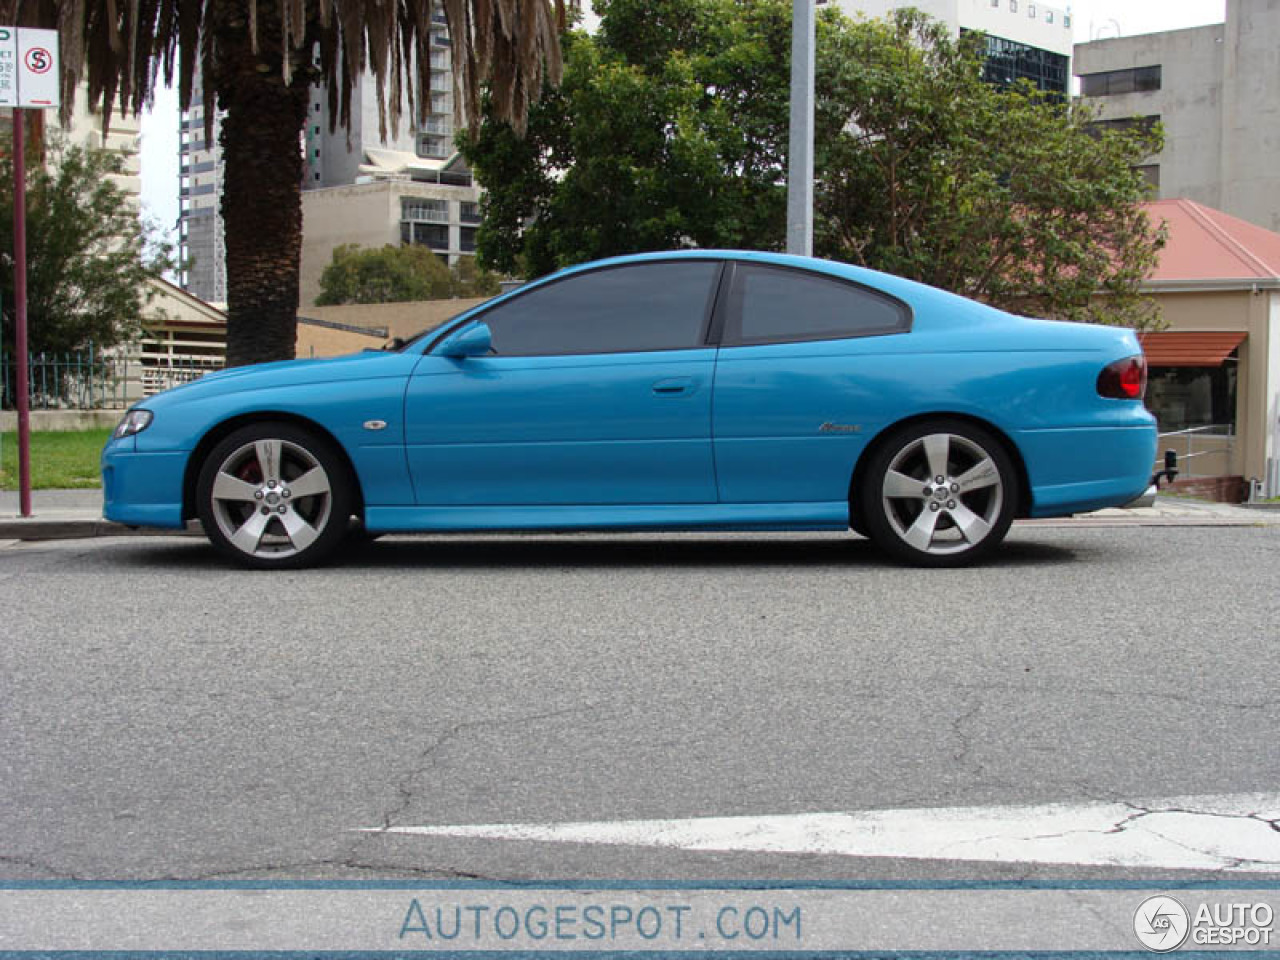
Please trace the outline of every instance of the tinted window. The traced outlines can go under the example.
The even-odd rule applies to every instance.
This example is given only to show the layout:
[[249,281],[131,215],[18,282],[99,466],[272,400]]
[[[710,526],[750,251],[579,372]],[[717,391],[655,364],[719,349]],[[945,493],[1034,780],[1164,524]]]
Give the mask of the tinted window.
[[843,338],[902,332],[909,327],[910,317],[907,308],[896,300],[850,283],[791,269],[746,265],[738,265],[724,342],[731,344],[746,344]]
[[639,264],[593,271],[537,288],[486,312],[482,318],[491,328],[495,353],[508,356],[587,354],[696,348],[703,343],[704,328],[720,266],[715,260]]

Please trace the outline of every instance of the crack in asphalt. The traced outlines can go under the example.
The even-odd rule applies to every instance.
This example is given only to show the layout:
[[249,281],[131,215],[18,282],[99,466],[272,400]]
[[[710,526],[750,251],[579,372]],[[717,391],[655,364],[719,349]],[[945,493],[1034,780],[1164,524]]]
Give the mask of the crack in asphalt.
[[[504,718],[494,718],[461,722],[449,728],[418,754],[415,765],[400,780],[395,787],[400,800],[382,815],[382,831],[389,830],[393,825],[393,821],[407,809],[412,802],[416,792],[415,785],[435,764],[435,756],[448,745],[464,734],[484,728],[500,728],[532,723],[571,715],[591,713],[599,709],[597,703],[568,708],[535,714]],[[377,834],[363,833],[357,845],[370,836]]]
[[[969,758],[972,748],[971,739],[962,729],[963,725],[974,719],[982,709],[982,704],[980,698],[974,697],[970,701],[967,709],[951,721],[951,732],[960,745],[959,749],[952,754],[953,758],[958,764],[963,765],[969,762]],[[974,763],[974,772],[978,774],[985,774],[985,766],[980,763]]]
[[[946,845],[938,850],[942,853],[955,847],[996,840],[1015,840],[1025,841],[1054,840],[1093,835],[1103,836],[1125,833],[1141,821],[1161,814],[1180,814],[1199,817],[1251,821],[1265,825],[1274,831],[1280,832],[1280,818],[1268,819],[1255,812],[1244,814],[1225,813],[1181,807],[1160,807],[1148,808],[1132,802],[1118,799],[1103,799],[1099,802],[1111,803],[1127,807],[1134,812],[1117,821],[1109,829],[1091,828],[1061,831],[1056,833],[1014,835],[999,833]],[[1148,824],[1142,827],[1152,835],[1189,852],[1220,861],[1221,868],[1226,870],[1237,869],[1246,864],[1280,865],[1280,860],[1237,856],[1228,856],[1190,844],[1164,833]]]
[[85,881],[87,878],[75,874],[55,867],[51,864],[34,858],[0,854],[0,864],[19,866],[49,874],[49,879],[75,881]]

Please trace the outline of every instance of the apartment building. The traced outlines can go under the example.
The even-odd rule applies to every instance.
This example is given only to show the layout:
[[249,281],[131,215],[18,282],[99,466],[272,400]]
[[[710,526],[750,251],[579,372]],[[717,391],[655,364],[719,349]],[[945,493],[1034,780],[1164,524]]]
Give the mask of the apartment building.
[[[178,284],[189,293],[208,303],[226,303],[226,283],[224,227],[219,208],[224,170],[219,138],[222,119],[214,107],[212,95],[206,99],[197,74],[191,107],[180,114],[180,134],[178,251],[181,267]],[[205,139],[205,115],[213,111],[212,138]]]

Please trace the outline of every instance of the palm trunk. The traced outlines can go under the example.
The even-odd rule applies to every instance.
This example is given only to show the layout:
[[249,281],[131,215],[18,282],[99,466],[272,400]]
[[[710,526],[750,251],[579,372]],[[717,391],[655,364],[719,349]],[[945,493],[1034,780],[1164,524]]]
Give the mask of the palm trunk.
[[252,51],[247,28],[248,4],[228,3],[218,25],[217,63],[212,64],[219,105],[225,112],[220,139],[225,167],[221,208],[225,229],[228,307],[226,364],[230,366],[294,358],[295,354],[301,238],[302,137],[309,97],[309,70],[297,69],[289,85],[282,79],[280,17],[276,2],[258,0],[258,54]]

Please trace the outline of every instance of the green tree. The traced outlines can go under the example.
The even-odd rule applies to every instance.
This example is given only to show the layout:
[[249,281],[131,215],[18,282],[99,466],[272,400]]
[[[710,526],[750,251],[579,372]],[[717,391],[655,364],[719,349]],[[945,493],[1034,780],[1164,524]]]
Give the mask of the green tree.
[[779,0],[670,0],[659,5],[637,0],[609,0],[594,5],[602,20],[596,37],[577,32],[565,38],[565,80],[530,110],[527,135],[522,138],[488,106],[475,139],[458,142],[487,190],[477,248],[482,263],[497,270],[536,276],[565,265],[607,255],[684,246],[778,247],[785,233],[785,158],[790,7]]
[[[151,297],[150,279],[172,266],[167,249],[149,247],[135,208],[109,177],[123,172],[122,158],[114,152],[61,146],[52,140],[47,166],[29,160],[27,170],[27,222],[29,346],[32,352],[78,351],[88,346],[107,347],[127,340],[139,330],[142,309]],[[0,293],[4,307],[4,346],[11,351],[14,343],[13,311],[14,293],[12,229],[0,229]],[[0,224],[12,224],[14,189],[12,157],[7,155],[0,160]]]
[[321,292],[316,301],[318,305],[385,303],[491,295],[500,289],[494,276],[477,270],[471,258],[464,256],[452,270],[431,249],[418,245],[386,245],[380,248],[362,248],[355,244],[345,244],[336,248],[320,279]]
[[1147,326],[1159,319],[1138,286],[1155,265],[1164,234],[1153,229],[1141,205],[1150,193],[1135,165],[1160,149],[1161,131],[1136,125],[1127,130],[1093,129],[1089,111],[1042,94],[1024,83],[1000,90],[981,80],[980,37],[952,38],[943,26],[914,11],[899,11],[891,19],[852,22],[830,9],[821,18],[818,94],[816,249],[820,255],[902,275],[1018,312],[1064,319]]
[[[368,69],[375,75],[382,126],[397,127],[403,103],[418,120],[425,118],[430,77],[430,39],[437,0],[168,0],[89,2],[85,0],[0,0],[0,23],[60,29],[63,120],[68,121],[81,78],[88,79],[89,100],[108,118],[116,102],[138,114],[150,102],[160,70],[167,82],[177,75],[181,108],[189,107],[196,75],[227,115],[220,134],[226,168],[221,207],[226,230],[228,299],[227,362],[233,365],[293,357],[295,348],[301,230],[302,157],[298,147],[315,84],[324,87],[336,121],[345,126],[351,118],[352,92]],[[558,35],[565,19],[565,0],[442,0],[452,44],[455,75],[470,116],[478,115],[481,85],[488,83],[490,109],[521,130],[527,107],[546,80],[557,81],[560,67]],[[206,136],[211,136],[213,111],[206,108]]]

